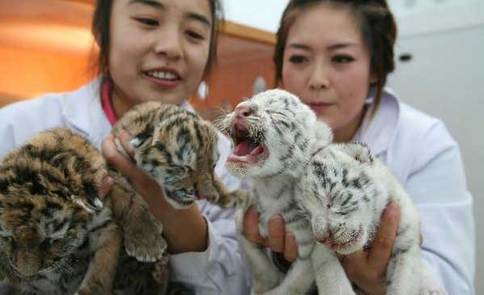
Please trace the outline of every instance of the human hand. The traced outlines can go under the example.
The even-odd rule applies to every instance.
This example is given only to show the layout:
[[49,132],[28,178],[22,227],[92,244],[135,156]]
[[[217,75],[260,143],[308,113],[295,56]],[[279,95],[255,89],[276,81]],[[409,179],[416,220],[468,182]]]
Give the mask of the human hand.
[[106,175],[102,180],[100,188],[99,195],[101,199],[104,199],[110,191],[114,181],[112,177],[108,175]]
[[119,134],[118,140],[126,155],[118,151],[115,142],[115,137],[111,134],[102,142],[102,152],[107,161],[117,170],[129,179],[131,184],[135,190],[146,202],[152,214],[163,226],[163,232],[168,244],[168,250],[171,254],[193,251],[202,251],[206,249],[208,245],[208,226],[197,206],[192,206],[184,210],[178,210],[169,205],[164,196],[162,189],[156,181],[137,166],[132,159],[133,155],[133,150],[130,144],[131,137],[127,132],[123,131]]
[[248,240],[261,246],[268,248],[272,251],[280,254],[290,263],[294,261],[298,256],[298,250],[296,241],[294,235],[290,232],[286,232],[283,217],[280,215],[276,215],[271,217],[268,224],[268,237],[262,237],[259,232],[259,215],[257,211],[253,206],[245,214],[243,222],[243,234]]
[[[106,160],[118,171],[129,179],[131,184],[136,191],[143,197],[150,207],[150,209],[155,216],[162,213],[153,209],[164,207],[168,204],[163,204],[163,195],[161,187],[147,174],[136,165],[133,160],[133,156],[134,152],[132,147],[129,143],[131,136],[125,131],[121,131],[117,139],[111,134],[106,137],[102,144],[101,149]],[[116,146],[116,140],[120,143]],[[120,148],[124,151],[121,151],[117,148]]]
[[380,225],[375,238],[367,250],[363,250],[347,255],[338,257],[350,281],[354,283],[367,294],[372,295],[376,295],[385,294],[386,287],[385,282],[386,269],[391,255],[397,232],[400,218],[400,210],[398,204],[391,202],[384,211],[380,221]]

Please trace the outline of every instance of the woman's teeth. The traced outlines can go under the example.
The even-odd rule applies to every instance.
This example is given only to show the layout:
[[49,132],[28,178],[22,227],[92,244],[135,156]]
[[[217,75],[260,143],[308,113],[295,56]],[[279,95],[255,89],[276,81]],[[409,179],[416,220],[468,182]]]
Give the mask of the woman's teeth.
[[163,72],[157,71],[155,72],[148,72],[147,75],[158,79],[169,80],[177,80],[178,78],[179,77],[175,74],[171,72]]

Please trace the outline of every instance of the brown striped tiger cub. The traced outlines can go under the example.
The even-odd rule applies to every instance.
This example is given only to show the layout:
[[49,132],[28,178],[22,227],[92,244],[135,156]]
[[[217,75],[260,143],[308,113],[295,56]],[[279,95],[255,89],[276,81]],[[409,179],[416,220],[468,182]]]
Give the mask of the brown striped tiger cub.
[[[117,266],[120,249],[139,260],[153,265],[154,261],[161,259],[166,245],[161,236],[161,229],[152,218],[144,201],[127,185],[117,182],[113,187],[107,198],[103,201],[98,197],[102,179],[108,172],[106,164],[100,152],[83,138],[67,129],[60,128],[44,132],[35,136],[25,144],[7,155],[0,164],[0,265],[1,271],[11,283],[17,286],[21,294],[110,294]],[[126,266],[133,262],[128,259],[124,259]],[[119,269],[128,271],[124,264]],[[121,247],[123,240],[126,247]],[[116,275],[122,276],[122,271]]]
[[[0,164],[0,272],[18,287],[20,294],[108,294],[121,291],[125,294],[165,294],[167,285],[166,244],[161,234],[161,225],[157,224],[151,216],[143,199],[135,193],[128,181],[118,173],[109,169],[99,151],[80,136],[66,129],[54,129],[37,135],[24,145],[6,156]],[[218,159],[217,145],[218,133],[210,124],[180,107],[150,102],[133,107],[113,128],[114,135],[123,129],[133,136],[132,143],[136,164],[151,175],[163,187],[166,200],[176,208],[188,207],[201,195],[213,201],[228,194],[214,176],[213,169]],[[98,198],[101,180],[109,172],[116,180],[108,196],[104,201]]]
[[128,132],[133,137],[130,143],[134,151],[134,158],[138,166],[150,175],[162,186],[167,202],[175,208],[181,209],[192,205],[199,196],[212,200],[218,200],[219,196],[226,194],[223,185],[214,177],[214,168],[219,158],[217,146],[218,138],[218,132],[210,123],[201,119],[198,115],[175,105],[166,105],[155,102],[147,102],[137,106],[123,116],[113,129],[115,136],[122,129]]

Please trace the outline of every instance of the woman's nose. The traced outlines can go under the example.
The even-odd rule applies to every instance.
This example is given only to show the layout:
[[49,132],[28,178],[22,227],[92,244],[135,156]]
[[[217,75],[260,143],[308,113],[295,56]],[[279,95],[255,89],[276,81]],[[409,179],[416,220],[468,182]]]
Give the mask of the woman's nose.
[[170,59],[176,59],[180,58],[183,54],[182,36],[180,36],[176,28],[164,28],[156,37],[157,39],[155,43],[154,50],[157,55],[163,55]]
[[330,84],[329,79],[329,75],[328,71],[324,65],[316,65],[313,70],[310,78],[309,85],[311,89],[316,90],[326,89],[328,88]]

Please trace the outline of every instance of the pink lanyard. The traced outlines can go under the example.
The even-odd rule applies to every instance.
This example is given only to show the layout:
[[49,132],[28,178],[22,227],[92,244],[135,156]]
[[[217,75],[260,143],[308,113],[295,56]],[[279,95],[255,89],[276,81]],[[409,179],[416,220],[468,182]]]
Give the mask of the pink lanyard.
[[117,122],[118,118],[114,110],[112,100],[112,95],[113,85],[110,79],[103,79],[101,86],[101,102],[103,110],[109,122],[113,125]]

